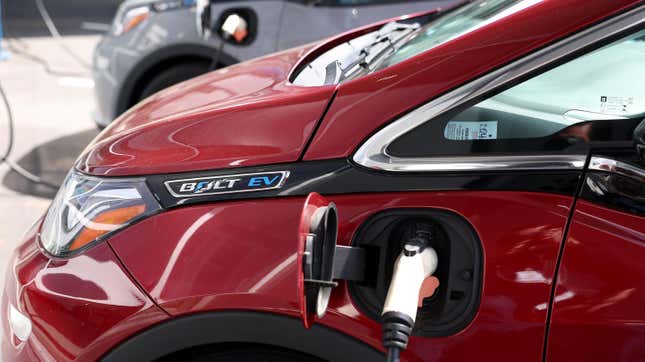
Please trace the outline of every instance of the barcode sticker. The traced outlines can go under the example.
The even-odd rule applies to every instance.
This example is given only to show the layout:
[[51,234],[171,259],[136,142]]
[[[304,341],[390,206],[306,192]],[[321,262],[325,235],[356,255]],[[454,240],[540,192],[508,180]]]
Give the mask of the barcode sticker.
[[451,121],[446,126],[444,133],[444,138],[451,140],[482,140],[491,139],[489,140],[497,139],[497,121],[475,122]]

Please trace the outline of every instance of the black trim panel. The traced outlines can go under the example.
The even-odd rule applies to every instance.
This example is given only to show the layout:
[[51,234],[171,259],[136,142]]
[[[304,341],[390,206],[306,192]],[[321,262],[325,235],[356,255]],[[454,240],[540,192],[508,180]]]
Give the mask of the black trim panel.
[[[230,200],[254,199],[272,197],[305,196],[312,192],[316,192],[328,195],[341,194],[419,191],[444,191],[467,190],[481,191],[488,190],[542,192],[575,196],[576,187],[581,171],[572,170],[552,171],[517,171],[442,173],[440,172],[395,174],[370,170],[350,163],[344,159],[314,161],[235,169],[228,169],[177,174],[148,176],[147,181],[150,188],[162,207],[167,208],[193,204]],[[187,198],[176,198],[169,193],[163,182],[181,179],[218,176],[272,171],[290,171],[290,176],[282,188],[278,189],[248,193],[209,195]]]
[[245,343],[255,343],[285,348],[305,353],[331,361],[383,361],[385,356],[372,347],[341,333],[317,324],[306,330],[301,320],[294,318],[270,314],[250,312],[219,312],[217,313],[207,313],[178,318],[159,324],[131,338],[110,351],[101,360],[105,362],[128,361],[151,361],[175,352],[198,346],[232,342]]

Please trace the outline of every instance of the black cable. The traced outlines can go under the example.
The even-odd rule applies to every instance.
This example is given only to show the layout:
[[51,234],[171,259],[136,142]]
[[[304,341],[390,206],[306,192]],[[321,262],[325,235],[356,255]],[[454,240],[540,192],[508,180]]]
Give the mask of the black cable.
[[45,59],[27,51],[22,49],[17,48],[13,43],[13,40],[17,40],[20,38],[12,37],[10,38],[4,38],[7,40],[8,48],[11,52],[19,55],[29,60],[40,64],[44,68],[45,72],[51,75],[56,76],[81,77],[87,77],[90,75],[86,73],[58,70],[51,68],[50,64]]
[[28,171],[23,168],[9,159],[9,157],[13,149],[14,144],[15,132],[14,121],[12,109],[1,83],[0,84],[0,97],[4,104],[8,118],[8,126],[9,130],[8,139],[8,146],[6,151],[0,161],[6,163],[10,169],[29,181],[38,184],[57,190],[59,186],[48,182]]
[[0,162],[3,162],[7,160],[13,149],[14,138],[13,136],[14,132],[13,117],[12,109],[2,86],[0,82],[0,97],[1,97],[5,107],[8,119],[8,129],[9,127],[7,150],[1,155]]
[[[21,49],[14,45],[14,42],[22,42],[21,38],[13,35],[8,27],[3,28],[4,38],[7,42],[8,49],[13,53],[17,54],[27,59],[40,64],[48,74],[55,76],[85,77],[86,77],[90,74],[85,73],[59,70],[53,69],[47,60],[28,51],[25,45],[21,45]],[[4,11],[0,11],[2,16],[1,21],[3,25],[7,24],[7,0],[1,0],[0,5]]]
[[[388,361],[398,361],[400,352],[406,348],[414,326],[414,319],[403,312],[389,311],[382,315],[383,322],[382,325],[382,339],[383,347],[388,350]],[[396,358],[391,360],[390,358]]]
[[[14,118],[12,108],[2,84],[0,82],[0,95],[6,111],[8,127],[8,142],[6,150],[0,159],[0,163],[6,163],[9,169],[13,171],[20,176],[33,183],[57,190],[59,186],[49,182],[23,168],[9,158],[14,148],[15,138],[15,129]],[[87,76],[84,74],[69,72],[58,71],[51,69],[48,62],[44,59],[40,57],[16,48],[13,44],[8,42],[10,50],[42,65],[47,73],[54,75],[71,76]],[[1,11],[2,17],[0,20],[3,27],[6,23],[6,0],[1,0],[0,5],[5,11]],[[40,6],[42,6],[45,14],[41,11],[41,15],[51,33],[52,37],[56,37],[47,24],[46,16],[51,21],[42,4],[38,5],[39,0],[35,0],[40,12]],[[54,25],[55,33],[59,35]],[[72,56],[77,58],[72,51]],[[65,48],[64,44],[60,44]]]
[[212,71],[218,69],[221,56],[226,40],[223,37],[220,41],[220,44],[217,51],[213,56],[211,63],[208,69],[208,71]]
[[83,67],[87,69],[91,69],[90,65],[65,44],[55,24],[52,20],[48,13],[46,8],[42,2],[42,0],[34,0],[36,5],[45,25],[53,38],[58,42],[59,46],[73,58]]
[[387,358],[387,362],[399,362],[400,360],[400,349],[396,347],[391,347],[388,349]]

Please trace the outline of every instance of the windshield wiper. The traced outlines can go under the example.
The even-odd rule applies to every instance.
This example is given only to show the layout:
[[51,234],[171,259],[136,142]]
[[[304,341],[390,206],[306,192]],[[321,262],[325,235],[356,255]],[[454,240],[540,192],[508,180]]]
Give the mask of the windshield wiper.
[[[392,22],[382,27],[378,32],[375,40],[355,53],[355,59],[351,60],[347,65],[339,61],[332,63],[340,72],[338,79],[342,80],[353,77],[361,73],[370,69],[370,66],[373,62],[389,52],[393,51],[398,43],[419,28],[420,24],[407,24]],[[376,47],[383,43],[388,44],[373,55],[372,52]],[[395,38],[392,35],[399,32],[403,33]],[[372,58],[368,60],[369,56]]]

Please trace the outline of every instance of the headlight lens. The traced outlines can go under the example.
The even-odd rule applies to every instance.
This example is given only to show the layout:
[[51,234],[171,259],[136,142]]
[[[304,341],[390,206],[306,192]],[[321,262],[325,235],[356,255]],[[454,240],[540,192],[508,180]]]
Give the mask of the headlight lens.
[[120,9],[117,13],[113,27],[113,35],[118,36],[126,33],[141,23],[149,17],[151,11],[150,6],[140,6],[135,8],[125,9]]
[[57,257],[68,257],[80,252],[103,240],[112,234],[135,222],[160,210],[160,206],[146,186],[144,179],[105,179],[88,176],[72,171],[68,175],[51,205],[43,224],[40,236],[40,241],[43,248],[50,254]]
[[112,33],[115,37],[126,33],[140,24],[150,16],[154,10],[154,12],[161,12],[183,8],[191,7],[195,5],[195,0],[151,0],[143,5],[139,2],[139,6],[128,8],[132,5],[128,3],[123,3],[117,12],[112,29]]

